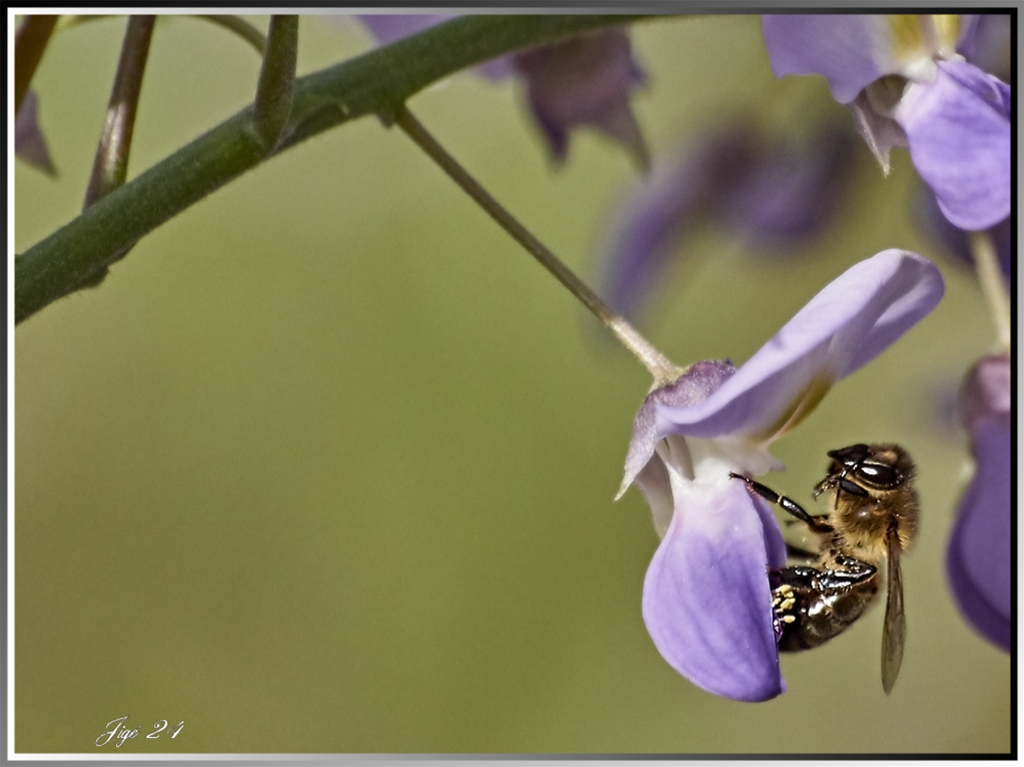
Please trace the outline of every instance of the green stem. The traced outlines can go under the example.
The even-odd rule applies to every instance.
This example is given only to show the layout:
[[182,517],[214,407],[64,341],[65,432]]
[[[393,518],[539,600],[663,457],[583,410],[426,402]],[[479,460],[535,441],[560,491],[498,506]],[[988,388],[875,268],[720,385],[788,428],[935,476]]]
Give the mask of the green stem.
[[298,16],[294,15],[271,16],[266,52],[260,74],[253,110],[253,118],[257,132],[269,150],[275,146],[288,119],[291,110],[298,44]]
[[658,386],[669,384],[676,380],[683,372],[656,349],[622,317],[613,311],[567,266],[516,219],[463,168],[406,108],[396,118],[396,124],[461,188],[509,234],[591,311],[650,372]]
[[79,216],[26,251],[15,263],[15,320],[19,323],[73,288],[124,248],[215,190],[267,159],[306,139],[358,117],[376,113],[386,123],[391,122],[409,97],[453,72],[528,46],[557,41],[577,34],[632,21],[634,17],[586,15],[576,16],[470,16],[457,18],[294,81],[292,112],[276,150],[268,155],[253,129],[252,106],[246,108],[94,204]]

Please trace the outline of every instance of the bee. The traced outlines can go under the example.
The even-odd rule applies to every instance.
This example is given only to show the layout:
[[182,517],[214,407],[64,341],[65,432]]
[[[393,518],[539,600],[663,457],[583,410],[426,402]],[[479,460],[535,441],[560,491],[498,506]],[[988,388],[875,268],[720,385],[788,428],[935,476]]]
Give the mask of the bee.
[[801,559],[808,564],[792,564],[769,574],[773,591],[773,608],[779,651],[798,651],[817,647],[837,635],[859,619],[880,591],[880,564],[886,560],[887,597],[882,639],[881,666],[883,689],[889,695],[899,673],[902,662],[906,633],[900,557],[913,542],[918,523],[918,497],[914,485],[915,467],[909,453],[897,444],[857,444],[827,452],[830,462],[827,475],[814,489],[814,499],[828,492],[835,499],[828,515],[811,515],[792,500],[747,477],[731,473],[731,477],[743,480],[751,491],[800,520],[819,538],[818,551],[810,552],[787,544],[790,559]]

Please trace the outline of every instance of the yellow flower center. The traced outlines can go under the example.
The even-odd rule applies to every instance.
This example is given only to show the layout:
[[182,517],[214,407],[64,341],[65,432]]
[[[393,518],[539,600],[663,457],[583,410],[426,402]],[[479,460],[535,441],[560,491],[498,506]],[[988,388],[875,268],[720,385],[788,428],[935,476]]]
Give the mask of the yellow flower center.
[[961,32],[961,16],[953,14],[913,15],[902,14],[886,16],[891,34],[891,52],[901,68],[901,74],[910,79],[918,81],[930,81],[935,76],[935,61],[957,58],[956,45]]

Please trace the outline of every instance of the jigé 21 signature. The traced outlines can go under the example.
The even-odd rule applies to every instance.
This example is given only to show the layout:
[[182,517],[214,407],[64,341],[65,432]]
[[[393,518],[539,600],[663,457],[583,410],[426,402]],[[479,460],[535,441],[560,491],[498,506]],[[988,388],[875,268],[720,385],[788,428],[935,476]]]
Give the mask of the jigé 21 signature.
[[[95,741],[97,747],[103,747],[112,740],[116,738],[115,748],[119,748],[126,741],[137,737],[139,733],[138,728],[130,729],[126,726],[127,715],[112,720],[107,724],[106,729]],[[153,731],[143,736],[148,739],[158,739],[166,730],[172,739],[180,733],[184,726],[184,720],[168,730],[169,722],[163,719],[155,722],[153,726]]]

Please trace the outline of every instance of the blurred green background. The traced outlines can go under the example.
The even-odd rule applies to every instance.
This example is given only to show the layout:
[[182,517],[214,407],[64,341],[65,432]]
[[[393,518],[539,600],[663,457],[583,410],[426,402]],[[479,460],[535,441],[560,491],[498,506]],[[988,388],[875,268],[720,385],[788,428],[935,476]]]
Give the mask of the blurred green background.
[[[898,440],[918,459],[923,516],[918,546],[904,562],[908,640],[902,675],[891,697],[883,695],[879,671],[881,609],[822,649],[782,658],[788,693],[766,704],[741,704],[707,694],[677,675],[656,652],[639,615],[642,580],[658,541],[638,491],[613,504],[635,412],[650,384],[644,369],[603,336],[595,321],[398,132],[366,118],[311,140],[224,188],[145,238],[100,287],[63,298],[17,328],[15,339],[15,748],[20,752],[98,752],[94,742],[110,720],[126,715],[141,734],[117,753],[192,752],[1006,752],[1011,745],[1010,662],[961,622],[945,584],[943,555],[955,505],[970,469],[965,437],[943,420],[941,402],[994,339],[988,314],[969,272],[952,265],[910,226],[908,212],[916,178],[904,151],[885,180],[865,147],[839,223],[804,252],[773,258],[714,229],[687,243],[688,264],[674,271],[639,327],[678,364],[711,357],[744,361],[820,288],[849,265],[887,247],[906,247],[935,258],[948,282],[940,308],[873,364],[839,384],[804,425],[773,447],[789,469],[764,481],[803,502],[826,467],[825,450],[860,441]],[[573,134],[568,164],[553,169],[516,88],[463,73],[417,96],[410,105],[445,145],[542,240],[594,284],[605,223],[635,172],[625,152],[591,131]],[[799,130],[809,116],[847,119],[820,78],[773,78],[755,16],[641,23],[632,38],[650,81],[634,104],[655,155],[734,113],[753,114],[775,130]],[[41,121],[61,176],[54,181],[18,162],[15,245],[20,252],[78,213],[125,25],[112,18],[58,33],[36,76]],[[157,24],[136,129],[130,173],[136,174],[252,100],[260,60],[245,43],[205,21],[175,16]],[[368,39],[354,24],[301,19],[300,75],[368,49]],[[142,739],[160,719],[186,723],[178,738]]]

